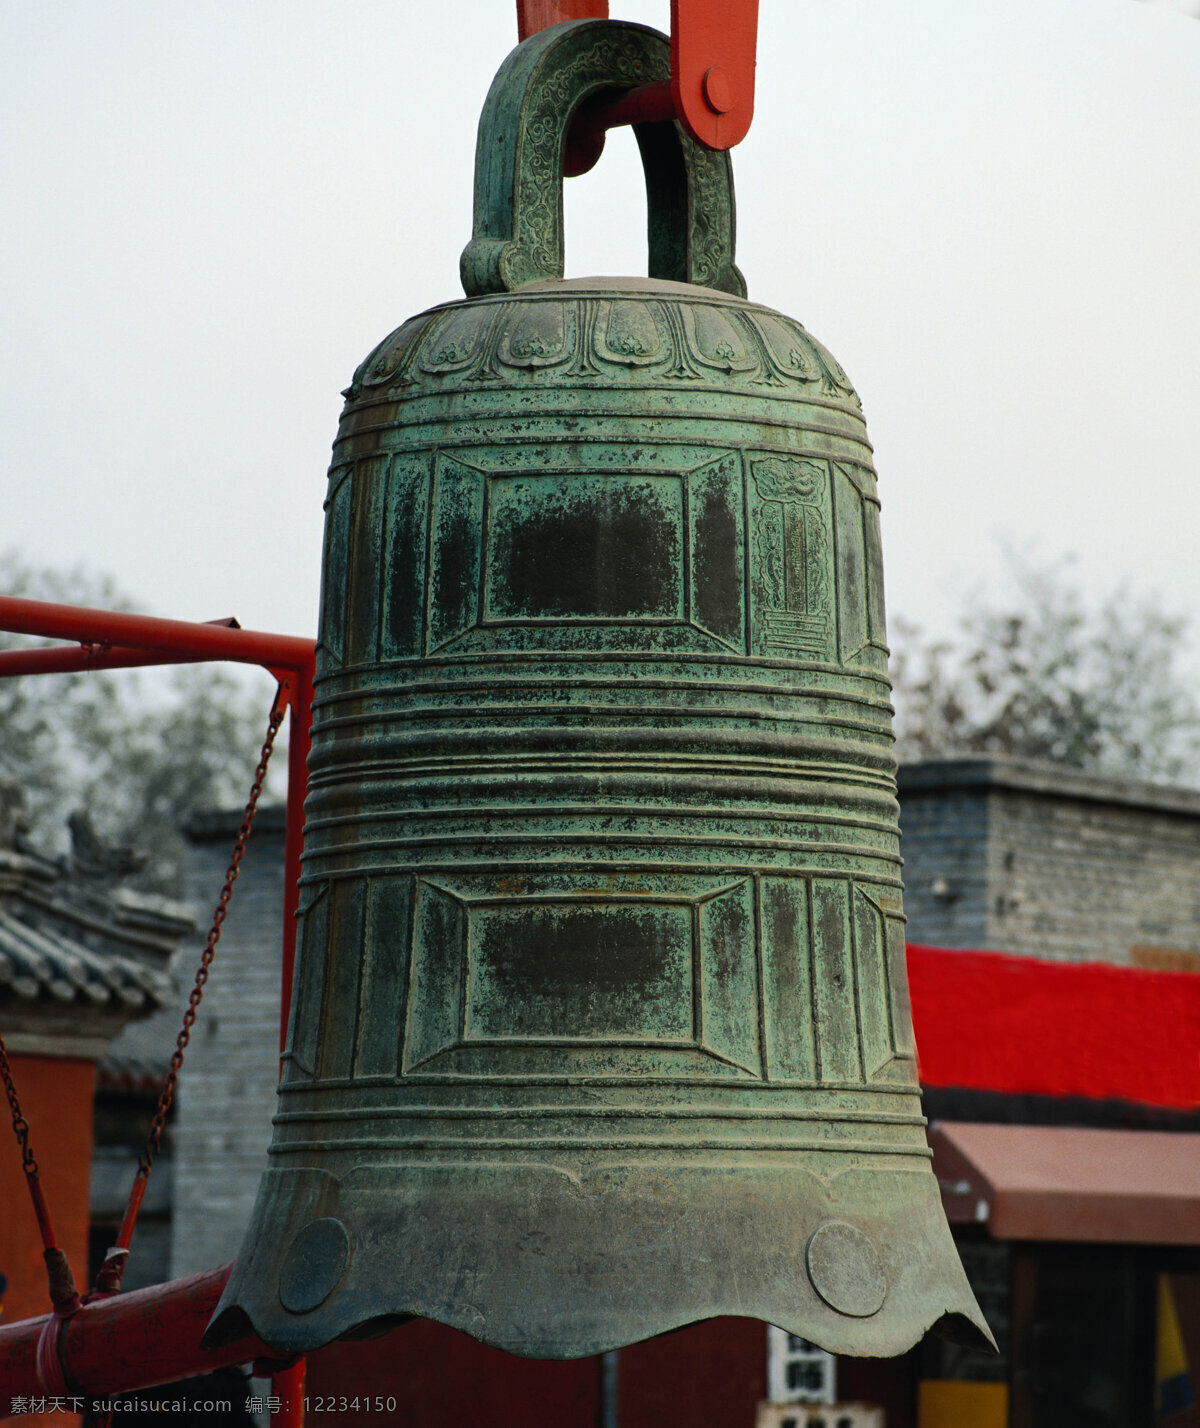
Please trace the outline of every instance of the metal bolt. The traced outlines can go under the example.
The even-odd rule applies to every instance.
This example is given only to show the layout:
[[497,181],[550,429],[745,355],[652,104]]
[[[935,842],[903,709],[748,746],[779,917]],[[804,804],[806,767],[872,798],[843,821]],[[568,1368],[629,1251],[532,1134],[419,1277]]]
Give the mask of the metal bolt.
[[726,71],[720,66],[713,66],[704,73],[702,84],[704,98],[709,108],[716,114],[728,113],[734,106],[734,100]]

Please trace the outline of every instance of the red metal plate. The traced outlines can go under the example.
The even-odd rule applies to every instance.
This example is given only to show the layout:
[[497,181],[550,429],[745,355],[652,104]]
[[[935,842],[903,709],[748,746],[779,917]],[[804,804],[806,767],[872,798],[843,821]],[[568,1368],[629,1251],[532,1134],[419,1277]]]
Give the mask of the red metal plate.
[[758,0],[671,0],[672,81],[677,115],[692,138],[711,149],[723,150],[734,146],[746,135],[753,115]]

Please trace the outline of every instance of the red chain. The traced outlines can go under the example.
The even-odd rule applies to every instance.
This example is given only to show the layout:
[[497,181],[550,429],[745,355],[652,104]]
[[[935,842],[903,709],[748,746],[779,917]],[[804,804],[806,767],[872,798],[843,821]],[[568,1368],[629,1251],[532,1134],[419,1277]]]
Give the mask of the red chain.
[[55,1247],[54,1237],[40,1182],[38,1166],[29,1143],[29,1126],[22,1113],[5,1045],[0,1036],[0,1078],[3,1082],[12,1117],[12,1126],[20,1149],[22,1164],[40,1229],[44,1249],[49,1250]]
[[119,1291],[130,1243],[149,1176],[158,1153],[167,1116],[173,1102],[180,1070],[226,916],[234,885],[250,834],[276,736],[284,717],[287,701],[277,696],[270,718],[255,775],[216,908],[167,1073],[162,1086],[153,1120],[138,1167],[116,1243],[97,1275],[95,1292],[106,1294]]
[[29,1126],[22,1114],[3,1039],[0,1036],[0,1077],[3,1081],[12,1116],[13,1128],[21,1150],[23,1171],[29,1180],[38,1179],[38,1167],[28,1142]]

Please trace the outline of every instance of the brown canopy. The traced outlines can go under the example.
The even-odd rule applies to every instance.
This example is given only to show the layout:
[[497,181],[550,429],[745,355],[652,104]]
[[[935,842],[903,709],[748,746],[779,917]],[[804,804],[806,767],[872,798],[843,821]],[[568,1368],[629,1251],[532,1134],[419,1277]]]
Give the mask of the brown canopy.
[[986,1222],[990,1234],[997,1239],[1200,1245],[1200,1134],[941,1122],[931,1127],[929,1139],[950,1222]]

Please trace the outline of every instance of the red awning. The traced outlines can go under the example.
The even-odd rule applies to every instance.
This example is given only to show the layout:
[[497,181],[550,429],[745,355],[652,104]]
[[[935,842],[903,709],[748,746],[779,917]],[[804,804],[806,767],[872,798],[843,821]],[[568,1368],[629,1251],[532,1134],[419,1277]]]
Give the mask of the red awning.
[[942,1122],[931,1126],[929,1136],[947,1213],[952,1223],[982,1222],[996,1239],[1200,1245],[1200,1134]]
[[989,952],[960,951],[908,945],[908,966],[921,1082],[927,1086],[960,1087],[1001,1092],[1115,1099],[1186,1110],[1200,1106],[1200,976],[1095,964],[1061,963]]

